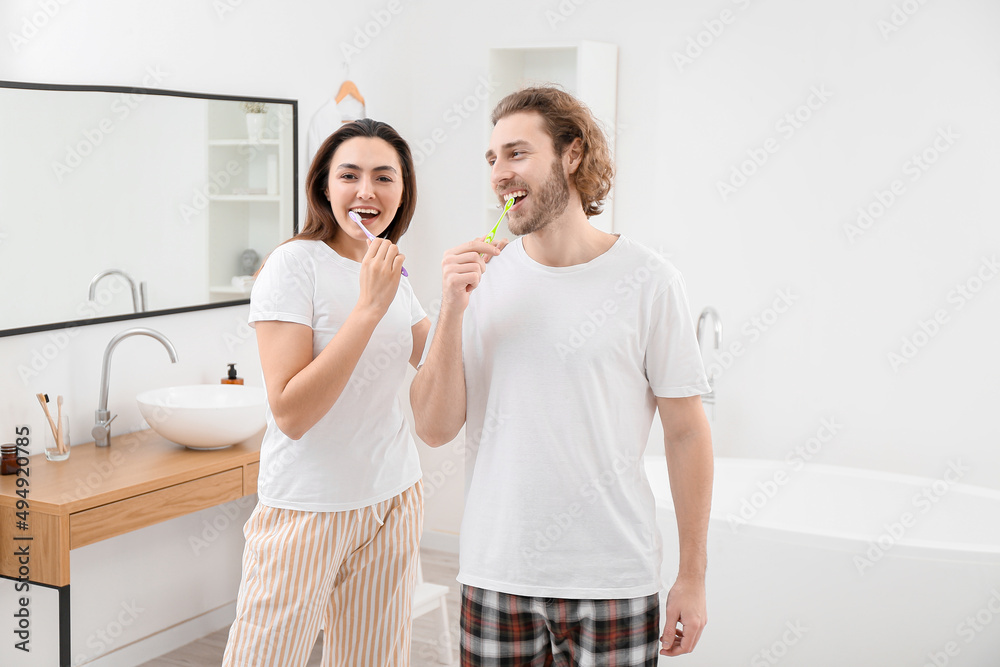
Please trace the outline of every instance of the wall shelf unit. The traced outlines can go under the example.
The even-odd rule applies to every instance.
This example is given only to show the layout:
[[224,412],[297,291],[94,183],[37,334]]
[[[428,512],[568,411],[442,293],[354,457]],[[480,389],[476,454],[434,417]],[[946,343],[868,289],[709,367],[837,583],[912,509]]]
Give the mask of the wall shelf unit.
[[214,186],[209,196],[208,255],[211,302],[230,301],[250,293],[232,286],[232,278],[241,275],[241,253],[251,248],[263,259],[275,247],[294,233],[294,132],[292,111],[283,105],[268,105],[263,134],[258,140],[249,140],[245,114],[235,105],[224,102],[209,103],[208,116],[209,175]]

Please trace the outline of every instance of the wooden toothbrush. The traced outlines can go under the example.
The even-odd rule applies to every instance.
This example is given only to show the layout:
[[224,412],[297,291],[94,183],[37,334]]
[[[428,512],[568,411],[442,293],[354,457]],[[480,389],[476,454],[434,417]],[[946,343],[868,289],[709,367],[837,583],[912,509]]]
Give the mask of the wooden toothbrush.
[[44,412],[54,437],[58,441],[58,430],[52,418],[47,406],[48,400],[47,394],[39,393],[36,396]]
[[56,439],[57,447],[60,453],[63,454],[67,453],[67,449],[64,444],[64,439],[62,415],[63,399],[62,395],[57,395],[57,430]]

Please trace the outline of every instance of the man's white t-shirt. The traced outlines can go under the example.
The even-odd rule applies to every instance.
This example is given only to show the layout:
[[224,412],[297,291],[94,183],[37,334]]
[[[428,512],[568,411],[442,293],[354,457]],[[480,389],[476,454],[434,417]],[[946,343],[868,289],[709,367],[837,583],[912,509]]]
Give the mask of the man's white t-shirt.
[[[296,442],[280,431],[268,406],[266,417],[267,426],[261,447],[258,498],[263,505],[279,508],[318,512],[341,511],[360,508],[394,497],[416,483],[421,476],[418,454],[398,395],[412,351],[412,326],[426,317],[406,277],[402,277],[395,298],[374,331],[348,383],[330,410]],[[328,345],[358,301],[360,290],[360,263],[344,258],[322,241],[298,240],[279,245],[268,257],[254,285],[251,295],[249,322],[276,320],[307,325],[313,329],[313,359]]]
[[472,292],[463,322],[463,351],[467,396],[466,447],[466,504],[461,528],[459,583],[517,595],[585,599],[632,598],[661,591],[662,546],[655,516],[655,500],[644,472],[643,457],[658,397],[686,397],[710,392],[680,273],[666,259],[621,235],[609,250],[586,264],[564,267],[548,267],[529,258],[519,238],[490,261],[478,287]]

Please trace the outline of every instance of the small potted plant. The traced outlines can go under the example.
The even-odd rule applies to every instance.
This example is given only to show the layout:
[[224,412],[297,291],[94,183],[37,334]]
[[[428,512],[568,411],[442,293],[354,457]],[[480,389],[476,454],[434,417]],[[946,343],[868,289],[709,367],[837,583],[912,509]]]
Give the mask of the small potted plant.
[[244,101],[239,104],[246,115],[248,138],[250,142],[255,143],[261,139],[265,123],[265,119],[267,112],[267,104],[262,102]]

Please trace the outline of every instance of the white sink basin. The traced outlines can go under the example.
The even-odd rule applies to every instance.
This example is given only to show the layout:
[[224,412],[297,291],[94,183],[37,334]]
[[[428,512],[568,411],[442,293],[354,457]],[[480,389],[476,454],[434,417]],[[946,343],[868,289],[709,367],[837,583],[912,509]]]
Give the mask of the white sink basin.
[[161,388],[140,393],[137,400],[141,414],[152,429],[164,438],[194,449],[219,449],[239,443],[262,430],[265,425],[266,394],[262,388],[239,385],[210,384]]

